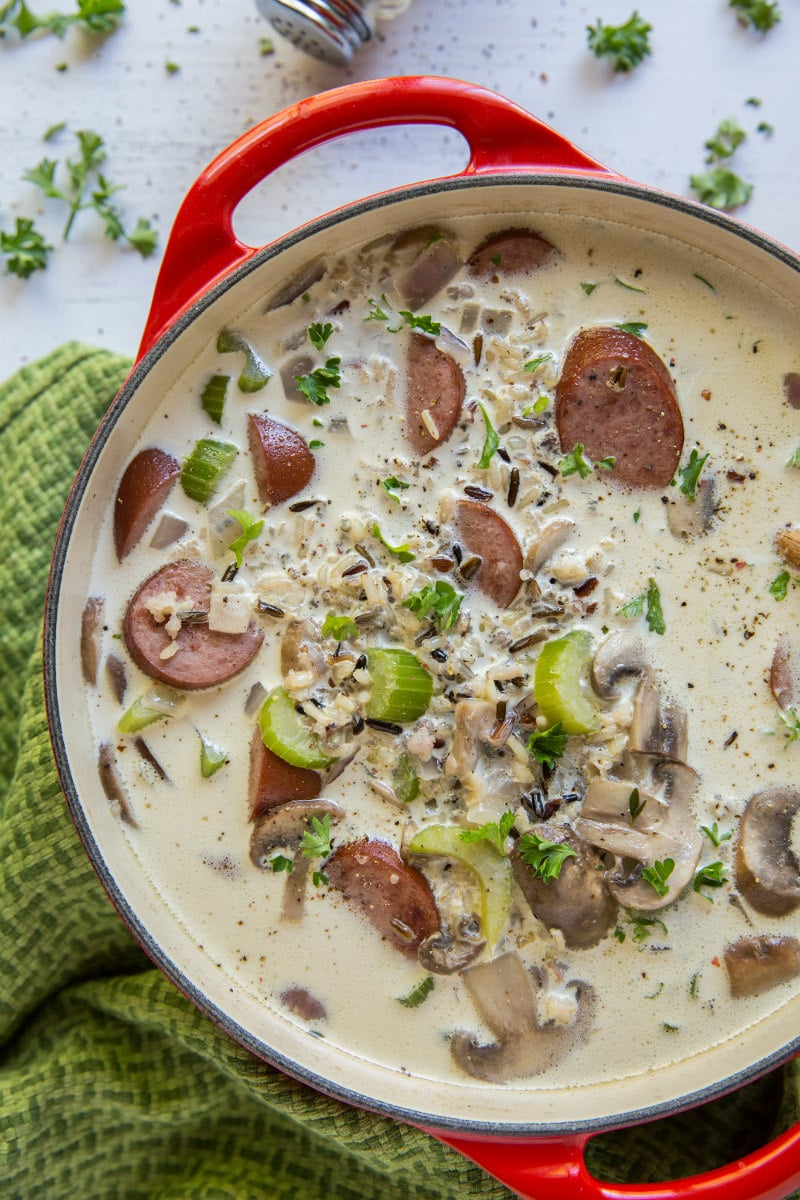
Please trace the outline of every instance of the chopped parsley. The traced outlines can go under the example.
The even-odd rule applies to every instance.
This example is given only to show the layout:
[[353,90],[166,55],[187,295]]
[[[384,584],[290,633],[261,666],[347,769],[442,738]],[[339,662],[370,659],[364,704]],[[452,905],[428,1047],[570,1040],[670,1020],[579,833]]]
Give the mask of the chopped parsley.
[[622,616],[629,618],[640,616],[644,614],[650,631],[662,635],[666,632],[666,627],[661,604],[660,591],[654,579],[649,578],[647,591],[635,597],[622,606],[619,611]]
[[[366,321],[374,320],[381,321],[386,321],[390,320],[389,314],[372,299],[368,300],[369,311],[367,316],[363,318]],[[382,294],[381,299],[384,304],[389,308],[389,303],[385,295],[386,294]]]
[[632,791],[629,797],[629,810],[632,826],[646,805],[647,800],[642,800],[640,794],[639,789],[635,787]]
[[791,577],[788,570],[782,570],[772,581],[769,588],[769,594],[774,596],[779,602],[785,600],[787,596]]
[[658,926],[662,929],[665,935],[668,935],[668,929],[664,922],[658,918],[639,913],[635,913],[629,912],[628,915],[634,927],[632,937],[635,942],[643,942]]
[[401,499],[398,493],[403,490],[409,489],[410,485],[393,475],[382,481],[382,487],[388,496],[400,503]]
[[505,855],[505,841],[514,823],[515,817],[514,812],[509,810],[502,814],[498,822],[488,822],[477,828],[460,830],[460,840],[471,843],[486,841],[492,845],[500,855]]
[[82,25],[85,31],[94,34],[107,34],[116,30],[125,8],[123,0],[77,0],[77,11],[70,13],[49,12],[42,16],[35,15],[24,0],[11,0],[0,8],[0,38],[13,26],[22,38],[39,33],[51,33],[63,39],[71,25]]
[[327,360],[324,366],[318,367],[308,374],[294,376],[295,382],[299,391],[313,404],[320,406],[331,403],[327,388],[339,388],[341,384],[340,363],[340,357],[332,357]]
[[433,990],[435,985],[433,976],[428,975],[422,981],[409,991],[405,996],[397,997],[398,1002],[409,1008],[415,1008],[422,1004],[428,996]]
[[693,447],[687,465],[678,469],[680,480],[679,490],[693,502],[696,498],[696,490],[703,467],[709,457],[709,453],[700,456],[697,449]]
[[313,857],[326,857],[331,853],[330,836],[330,816],[327,812],[322,818],[311,816],[311,828],[304,831],[302,841],[302,852],[304,856]]
[[701,830],[709,839],[716,848],[723,842],[732,839],[732,832],[722,834],[719,830],[718,824],[715,820],[711,826],[700,826]]
[[227,514],[239,523],[242,531],[240,535],[230,543],[229,548],[235,557],[237,567],[241,567],[243,560],[243,551],[248,544],[259,536],[264,527],[264,520],[255,518],[245,511],[233,510],[227,510]]
[[634,335],[632,336],[641,337],[643,333],[648,327],[647,323],[641,322],[628,322],[626,323],[621,323],[616,326],[619,330]]
[[416,556],[411,550],[408,544],[404,544],[397,546],[393,546],[386,540],[377,523],[373,523],[371,532],[374,537],[392,554],[398,558],[403,563],[407,563],[415,560]]
[[350,617],[329,612],[323,622],[321,631],[323,637],[333,639],[339,642],[349,640],[358,636],[359,630],[358,625]]
[[760,32],[767,32],[781,20],[781,14],[779,6],[776,0],[729,0],[729,6],[735,10],[740,22],[744,25],[748,25]]
[[746,137],[746,133],[734,118],[726,118],[720,124],[715,134],[705,142],[705,147],[708,152],[706,162],[710,164],[721,159],[730,157]]
[[528,739],[527,748],[533,754],[536,761],[544,765],[549,769],[553,768],[557,759],[563,756],[567,741],[567,735],[559,721],[547,729],[533,732]]
[[329,322],[323,323],[315,322],[308,327],[308,334],[309,338],[316,349],[322,350],[325,344],[333,332],[333,325]]
[[794,451],[787,461],[787,465],[793,467],[800,467],[800,445]]
[[564,478],[575,473],[579,474],[583,480],[597,467],[608,470],[613,469],[616,461],[615,457],[609,456],[594,462],[586,456],[584,444],[578,442],[572,450],[563,456],[559,464],[559,470]]
[[522,834],[518,841],[517,847],[522,858],[532,869],[535,875],[545,883],[558,878],[564,863],[568,857],[577,857],[576,851],[566,843],[554,843],[542,838],[534,832]]
[[454,626],[458,618],[461,603],[464,595],[458,592],[446,580],[438,580],[433,584],[429,584],[410,594],[402,604],[416,614],[420,620],[431,613],[439,631],[444,631]]
[[478,465],[478,469],[488,469],[492,458],[499,448],[500,441],[498,433],[494,428],[487,412],[483,405],[479,404],[478,406],[482,414],[486,430],[486,436],[481,456]]
[[642,869],[641,875],[650,885],[659,897],[663,898],[669,890],[668,879],[674,870],[675,864],[674,860],[669,857],[662,861],[656,860],[652,867],[646,867]]
[[587,25],[588,46],[597,58],[608,58],[614,72],[624,73],[629,72],[644,60],[651,52],[649,37],[652,27],[639,15],[638,11],[634,11],[629,20],[619,26],[605,25],[599,18],[595,26]]
[[696,873],[693,884],[693,890],[704,898],[713,903],[712,897],[704,895],[702,888],[721,888],[728,880],[722,862],[716,861],[703,867]]
[[645,294],[645,289],[629,283],[625,281],[616,275],[614,275],[613,280],[617,285],[627,290],[643,294]]
[[595,289],[599,286],[599,282],[581,282],[580,286],[586,295],[591,295]]
[[546,352],[531,359],[525,363],[523,369],[527,372],[533,373],[543,364],[551,360],[553,356],[551,352]]
[[795,708],[791,706],[784,711],[779,709],[778,715],[785,728],[784,732],[786,737],[793,742],[800,739],[800,715],[796,712]]
[[745,204],[753,193],[753,185],[745,181],[727,167],[716,166],[704,173],[690,175],[690,187],[696,191],[701,202],[719,210],[730,210]]
[[312,882],[315,887],[327,886],[329,882],[328,876],[325,872],[317,870],[312,871]]
[[282,872],[291,873],[293,866],[291,859],[283,855],[277,855],[270,862],[271,867],[274,872]]
[[419,331],[434,336],[438,336],[442,330],[439,322],[432,319],[430,315],[424,315],[418,316],[407,310],[401,310],[399,314],[410,329]]
[[24,279],[28,278],[36,271],[46,269],[48,257],[53,248],[36,228],[32,219],[17,217],[14,232],[0,231],[0,253],[5,259],[5,269],[8,274],[12,274]]

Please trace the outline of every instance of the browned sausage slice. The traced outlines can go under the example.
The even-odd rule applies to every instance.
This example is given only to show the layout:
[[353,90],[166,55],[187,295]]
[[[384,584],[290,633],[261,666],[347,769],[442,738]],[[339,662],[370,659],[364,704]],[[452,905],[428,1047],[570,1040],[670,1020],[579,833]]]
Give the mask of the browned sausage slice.
[[133,549],[156,514],[165,502],[181,470],[179,462],[170,454],[156,447],[151,447],[142,451],[133,458],[123,473],[116,495],[113,518],[113,532],[115,548],[120,561]]
[[489,279],[509,274],[526,273],[536,270],[556,254],[555,247],[548,241],[532,231],[521,229],[510,229],[489,237],[473,252],[468,261],[471,276]]
[[380,841],[364,839],[341,846],[327,862],[324,868],[331,886],[341,891],[346,898],[357,906],[368,920],[382,936],[405,954],[415,958],[420,942],[440,928],[440,919],[434,898],[428,883],[418,871],[404,863],[392,846]]
[[502,608],[508,607],[514,599],[520,587],[520,575],[523,565],[523,557],[519,543],[514,533],[502,517],[486,505],[473,500],[461,500],[456,504],[455,523],[461,545],[471,555],[477,555],[483,561],[472,578],[481,591]]
[[162,660],[161,653],[172,641],[165,629],[165,623],[158,623],[145,606],[148,601],[162,594],[174,592],[178,599],[190,598],[193,613],[207,613],[210,605],[210,588],[215,576],[209,566],[190,560],[181,560],[161,568],[143,582],[128,605],[123,622],[124,640],[133,660],[147,675],[178,689],[196,690],[221,684],[244,669],[260,648],[264,634],[253,621],[242,634],[229,634],[210,630],[205,622],[195,620],[183,624],[176,638],[178,649],[174,656]]
[[465,382],[461,369],[452,357],[438,349],[432,339],[419,334],[412,334],[407,359],[407,386],[406,397],[407,435],[413,449],[420,455],[425,455],[448,439],[457,421],[465,395]]
[[312,476],[315,468],[315,459],[305,440],[297,431],[264,413],[256,414],[250,413],[248,417],[248,429],[249,443],[259,495],[264,505],[273,505],[283,502],[306,487]]
[[667,367],[647,343],[629,332],[610,327],[595,327],[581,331],[570,345],[556,389],[556,420],[562,448],[566,453],[581,442],[588,456],[595,461],[612,455],[616,461],[608,479],[632,487],[662,488],[670,483],[677,469],[683,448],[684,430],[680,408]]
[[259,727],[255,727],[251,746],[249,787],[249,819],[253,821],[264,812],[288,801],[316,799],[320,795],[321,781],[319,773],[313,770],[289,764],[264,746]]

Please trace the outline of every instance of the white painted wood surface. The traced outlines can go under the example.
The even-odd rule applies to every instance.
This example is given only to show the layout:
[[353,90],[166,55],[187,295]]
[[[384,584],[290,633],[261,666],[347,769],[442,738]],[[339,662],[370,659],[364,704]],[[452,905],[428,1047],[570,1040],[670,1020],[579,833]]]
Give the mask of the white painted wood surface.
[[[56,247],[47,270],[24,281],[0,274],[0,378],[72,337],[133,356],[143,327],[163,247],[180,201],[195,176],[218,151],[259,120],[308,95],[354,80],[390,75],[426,73],[462,78],[500,91],[558,129],[588,153],[635,180],[689,195],[689,174],[703,169],[704,143],[724,117],[736,117],[749,134],[731,164],[756,186],[752,200],[736,215],[800,252],[800,106],[797,91],[800,3],[782,0],[783,21],[765,36],[742,28],[725,0],[639,0],[638,9],[653,24],[653,55],[628,77],[615,76],[586,49],[586,25],[600,17],[612,25],[628,19],[631,0],[559,0],[415,0],[404,15],[384,24],[347,70],[329,67],[304,56],[274,33],[250,0],[130,0],[119,31],[97,40],[72,30],[62,42],[51,36],[0,42],[0,229],[11,229],[16,215],[32,216]],[[253,191],[237,214],[238,235],[257,246],[325,210],[388,186],[455,171],[466,158],[460,137],[438,128],[361,133],[300,158]],[[93,213],[81,214],[68,244],[59,244],[63,213],[20,176],[46,156],[62,159],[73,152],[75,130],[94,129],[106,140],[108,179],[123,186],[117,200],[131,226],[139,215],[152,219],[160,233],[159,251],[148,260],[107,242]],[[73,8],[72,0],[29,0],[34,11]],[[44,131],[63,120],[68,126],[53,143],[42,142]],[[275,53],[262,57],[259,39],[272,36]],[[771,137],[755,131],[760,120],[775,127]]]

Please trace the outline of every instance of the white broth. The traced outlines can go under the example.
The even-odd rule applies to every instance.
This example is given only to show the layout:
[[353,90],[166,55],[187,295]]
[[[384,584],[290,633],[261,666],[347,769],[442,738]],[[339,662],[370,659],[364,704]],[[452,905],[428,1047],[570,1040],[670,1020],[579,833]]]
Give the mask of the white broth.
[[[688,766],[697,774],[684,835],[701,847],[683,888],[661,908],[619,906],[595,945],[577,946],[535,917],[516,880],[498,941],[481,949],[477,965],[513,950],[538,988],[537,1020],[563,1039],[544,1069],[519,1080],[528,1089],[633,1077],[739,1035],[795,993],[795,979],[752,995],[732,995],[723,952],[740,937],[800,935],[799,912],[763,916],[740,893],[733,869],[740,819],[753,793],[794,783],[798,724],[790,703],[780,710],[769,681],[778,640],[797,638],[797,571],[779,557],[774,539],[800,512],[800,469],[788,462],[800,445],[800,413],[787,400],[784,377],[800,368],[796,312],[730,267],[662,238],[552,214],[531,223],[559,251],[535,270],[476,277],[464,265],[414,311],[399,292],[391,239],[330,261],[291,303],[265,309],[266,300],[229,323],[267,364],[272,376],[259,391],[239,389],[244,350],[221,353],[213,341],[172,385],[130,455],[154,445],[182,462],[201,437],[232,443],[240,451],[208,505],[189,498],[177,481],[163,509],[186,523],[184,535],[163,549],[151,545],[164,511],[120,563],[115,555],[112,507],[98,541],[87,595],[104,598],[100,671],[84,695],[97,752],[110,744],[130,811],[123,825],[131,851],[176,919],[235,986],[353,1055],[436,1081],[468,1078],[453,1053],[453,1035],[465,1029],[481,1043],[494,1042],[459,971],[438,975],[385,939],[340,890],[325,883],[326,856],[310,856],[301,919],[283,919],[284,893],[296,877],[271,862],[295,853],[278,847],[261,867],[250,860],[249,751],[258,716],[252,689],[285,686],[300,725],[319,734],[330,757],[350,761],[321,791],[345,813],[330,829],[332,851],[365,837],[391,844],[428,879],[438,899],[452,878],[465,913],[485,916],[473,874],[430,854],[408,854],[410,837],[434,825],[476,829],[514,813],[504,853],[540,826],[581,826],[585,791],[609,778],[647,796],[652,756],[631,767],[630,728],[642,672],[626,675],[605,697],[594,692],[585,669],[582,695],[596,715],[596,730],[570,737],[548,771],[526,747],[529,736],[552,725],[533,695],[541,647],[577,629],[589,631],[593,653],[620,630],[637,637],[661,698],[686,714]],[[234,557],[226,546],[242,529],[236,522],[216,541],[209,520],[229,508],[264,520],[263,529],[244,548],[235,581],[264,641],[248,666],[221,685],[187,693],[179,713],[123,735],[116,727],[122,714],[155,684],[132,660],[121,634],[126,608],[142,582],[168,562],[202,561],[220,578]],[[614,480],[615,462],[574,462],[574,445],[560,446],[554,416],[557,383],[571,342],[582,328],[623,326],[654,349],[673,379],[684,428],[680,469],[707,453],[693,502],[686,474],[659,488],[626,488]],[[404,365],[412,337],[430,339],[464,375],[465,395],[454,429],[431,453],[415,454],[408,436]],[[516,595],[502,608],[464,568],[472,554],[458,546],[453,506],[467,499],[502,516],[519,544],[524,566]],[[388,731],[363,720],[372,682],[360,655],[386,645],[410,650],[434,682],[425,714]],[[264,509],[248,449],[248,414],[265,412],[299,433],[314,456],[314,475],[296,495]],[[465,775],[453,744],[454,705],[471,699],[495,708],[494,745],[477,736]],[[310,623],[325,660],[321,672],[281,670],[281,640],[293,619]],[[452,626],[441,630],[403,601],[440,580],[464,596]],[[498,223],[474,217],[451,220],[440,230],[464,262]],[[231,375],[220,425],[205,413],[199,397],[211,374]],[[327,403],[312,404],[290,384],[328,363]],[[593,992],[588,1033],[562,1038],[584,1001],[570,984],[578,979]],[[390,795],[399,757],[419,780],[419,794],[406,803]],[[200,774],[201,734],[224,753],[226,763],[207,779]],[[318,633],[328,613],[355,621],[359,633],[339,640]],[[122,661],[128,686],[121,702],[114,696],[105,666],[110,655]],[[705,517],[696,536],[680,536],[669,526],[676,513]],[[398,1003],[430,975],[434,985],[416,1007]],[[304,1018],[290,997],[300,991],[322,1007]],[[564,521],[562,538],[534,559],[534,547]],[[629,815],[631,831],[645,827],[653,801]],[[331,332],[318,348],[307,331],[328,324]],[[136,748],[138,735],[166,777]],[[608,854],[596,873],[616,870]]]

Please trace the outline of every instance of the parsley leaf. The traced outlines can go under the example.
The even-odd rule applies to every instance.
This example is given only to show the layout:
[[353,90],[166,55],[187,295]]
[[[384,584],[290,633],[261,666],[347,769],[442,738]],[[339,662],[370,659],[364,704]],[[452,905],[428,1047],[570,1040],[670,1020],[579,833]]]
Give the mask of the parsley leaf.
[[705,142],[705,147],[708,152],[706,159],[707,163],[730,157],[746,137],[746,133],[734,118],[726,118],[720,124],[715,134]]
[[322,324],[317,322],[311,324],[308,328],[308,335],[310,340],[317,349],[321,351],[333,331],[333,325],[329,322]]
[[660,591],[654,579],[650,577],[645,597],[646,609],[645,618],[650,631],[662,635],[666,632],[666,627],[661,604]]
[[793,467],[800,467],[800,445],[793,452],[787,461],[787,465]]
[[102,34],[112,32],[118,27],[120,17],[125,11],[123,0],[77,0],[77,12],[67,14],[52,12],[40,17],[34,14],[24,0],[11,0],[0,9],[0,36],[6,33],[9,27],[15,27],[22,38],[38,33],[52,33],[62,39],[71,25],[82,24],[87,32]]
[[439,335],[441,331],[441,327],[439,322],[432,319],[430,315],[417,316],[408,310],[400,310],[399,314],[410,329],[415,330],[435,336]]
[[352,639],[358,635],[359,631],[358,624],[348,616],[338,615],[329,612],[323,621],[321,632],[323,637],[332,638],[338,642]]
[[52,249],[35,227],[32,219],[17,217],[14,233],[0,232],[0,252],[5,258],[5,268],[7,273],[26,279],[37,270],[44,270],[47,265],[47,258]]
[[326,813],[322,818],[312,816],[311,821],[312,828],[304,831],[302,841],[302,852],[304,856],[313,857],[326,857],[331,853],[330,836],[330,815]]
[[314,887],[327,886],[329,882],[329,878],[325,872],[317,870],[312,872],[312,882]]
[[580,286],[586,295],[591,295],[595,289],[599,286],[599,282],[581,282]]
[[679,490],[693,502],[696,498],[696,490],[703,467],[709,457],[708,452],[701,457],[697,449],[692,448],[687,466],[678,469],[678,474],[681,480]]
[[393,546],[386,540],[377,523],[373,523],[372,530],[372,536],[376,538],[390,553],[394,555],[403,563],[407,563],[415,560],[416,556],[410,549],[407,543],[397,546]]
[[478,405],[484,420],[486,431],[486,437],[480,459],[478,463],[478,469],[488,469],[492,458],[498,449],[500,442],[499,435],[492,425],[491,420],[486,410],[482,404]]
[[711,826],[700,826],[701,830],[712,842],[716,848],[723,842],[732,839],[732,833],[728,832],[724,834],[720,833],[716,820]]
[[662,861],[656,860],[652,867],[646,867],[642,869],[641,876],[648,882],[659,897],[663,898],[669,891],[669,886],[666,882],[676,866],[674,860],[669,857]]
[[719,210],[730,210],[745,204],[752,194],[753,185],[743,180],[728,168],[717,166],[702,174],[694,174],[690,176],[690,187],[696,191],[701,202]]
[[785,736],[792,742],[797,741],[800,737],[800,715],[796,712],[795,708],[791,706],[784,711],[779,709],[778,715],[785,727]]
[[514,823],[515,815],[513,811],[509,810],[502,814],[498,822],[488,822],[475,829],[463,829],[459,835],[461,841],[473,843],[483,841],[489,842],[501,855],[505,855],[505,841]]
[[619,614],[627,618],[633,618],[643,615],[645,604],[645,595],[643,592],[620,607]]
[[410,594],[402,604],[416,614],[421,621],[430,612],[439,630],[443,631],[452,627],[457,621],[463,594],[456,591],[446,580],[438,580],[433,584],[429,584],[417,591]]
[[230,543],[229,548],[234,554],[237,567],[241,567],[243,560],[243,549],[260,535],[264,526],[264,520],[255,518],[245,511],[233,510],[227,510],[227,515],[235,519],[241,527],[242,532],[235,540]]
[[[372,298],[368,300],[369,311],[368,315],[364,317],[364,321],[376,320],[381,321],[388,321],[390,318],[388,313],[376,303]],[[389,304],[385,294],[382,294],[381,299],[388,308]]]
[[387,495],[399,503],[402,502],[398,493],[399,491],[409,489],[410,485],[393,475],[382,481],[382,486]]
[[563,756],[567,741],[567,735],[559,721],[547,729],[533,732],[528,739],[527,748],[534,756],[536,761],[544,765],[549,769],[553,769],[556,760]]
[[618,26],[604,25],[602,20],[598,19],[596,26],[587,26],[588,44],[595,56],[608,58],[614,72],[629,72],[651,53],[649,38],[652,26],[641,18],[635,10],[628,21]]
[[695,875],[693,886],[693,890],[704,898],[713,903],[712,897],[704,895],[701,889],[705,887],[717,888],[721,887],[728,881],[722,862],[718,861],[702,867]]
[[577,857],[576,851],[566,843],[554,843],[542,838],[537,834],[530,832],[522,835],[518,840],[517,847],[522,858],[532,869],[534,873],[545,883],[558,878],[564,863],[568,857]]
[[629,798],[629,809],[632,826],[646,805],[647,800],[641,800],[639,789],[635,787],[632,791]]
[[339,388],[341,383],[341,377],[339,368],[341,360],[338,356],[327,359],[324,366],[314,369],[311,373],[304,375],[295,375],[294,379],[298,389],[313,404],[320,406],[331,403],[327,391],[328,387]]
[[270,864],[274,872],[282,872],[291,873],[293,866],[291,859],[283,855],[277,855],[271,860]]
[[778,601],[782,601],[786,599],[791,578],[790,574],[788,570],[782,570],[772,581],[769,588],[769,594],[773,595]]
[[415,1008],[419,1006],[427,997],[431,993],[435,986],[433,976],[429,975],[413,988],[405,996],[397,997],[398,1002],[406,1007]]
[[621,323],[616,326],[619,330],[629,333],[637,337],[641,337],[643,332],[648,328],[647,323],[641,322],[628,322],[626,323]]
[[593,463],[585,454],[584,445],[580,442],[562,458],[559,464],[559,468],[563,477],[567,477],[577,472],[581,478],[586,478],[593,469]]
[[750,26],[760,32],[767,32],[781,20],[781,15],[778,3],[773,0],[729,0],[729,6],[735,10],[741,23]]
[[527,372],[533,373],[544,363],[551,360],[553,356],[551,352],[546,352],[533,358],[525,363],[523,369]]
[[668,934],[668,929],[664,922],[658,918],[640,913],[629,912],[628,915],[634,927],[632,937],[635,942],[643,942],[656,927],[661,927],[665,935]]

